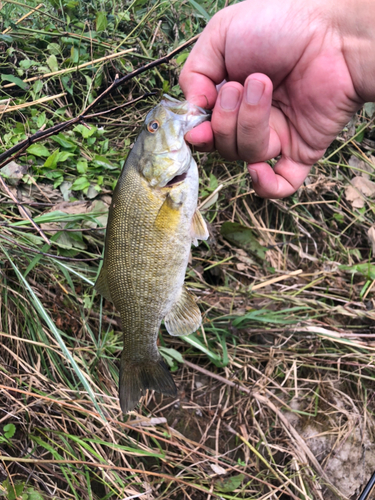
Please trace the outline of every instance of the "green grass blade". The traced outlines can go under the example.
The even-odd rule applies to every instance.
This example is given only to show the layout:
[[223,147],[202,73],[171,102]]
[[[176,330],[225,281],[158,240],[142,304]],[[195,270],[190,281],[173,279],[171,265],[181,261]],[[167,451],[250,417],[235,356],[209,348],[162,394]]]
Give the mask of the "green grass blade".
[[212,18],[211,17],[203,7],[198,3],[194,0],[189,0],[190,3],[196,10],[201,15],[208,21]]
[[36,309],[41,317],[51,330],[64,354],[73,367],[76,374],[87,392],[95,407],[104,420],[105,418],[97,402],[94,394],[89,384],[66,346],[56,326],[32,289],[10,257],[8,253],[4,247],[2,247],[2,251],[9,261],[18,277],[29,293]]

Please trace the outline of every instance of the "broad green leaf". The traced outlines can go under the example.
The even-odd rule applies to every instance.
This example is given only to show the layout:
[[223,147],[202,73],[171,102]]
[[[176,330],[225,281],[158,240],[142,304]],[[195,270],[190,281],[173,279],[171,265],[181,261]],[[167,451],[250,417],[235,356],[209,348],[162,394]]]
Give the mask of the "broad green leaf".
[[44,164],[44,167],[53,169],[56,167],[59,153],[59,149],[56,149],[47,159]]
[[64,151],[62,151],[58,153],[57,163],[61,162],[65,162],[68,158],[74,156],[74,154],[70,152]]
[[369,118],[371,118],[375,112],[375,103],[371,102],[368,102],[364,104],[363,108],[366,114]]
[[218,187],[218,181],[216,177],[211,173],[210,174],[210,178],[209,189],[213,191]]
[[87,172],[88,168],[87,160],[83,159],[80,159],[77,163],[77,169],[78,173],[83,174]]
[[41,493],[37,492],[34,488],[28,488],[27,491],[27,500],[44,500],[44,498]]
[[21,61],[20,60],[19,66],[23,69],[27,70],[28,69],[32,66],[39,66],[39,63],[33,60],[29,59],[25,59]]
[[23,90],[27,90],[28,89],[28,85],[21,80],[20,78],[13,75],[9,75],[3,74],[1,76],[1,80],[4,82],[10,82],[15,84]]
[[32,87],[32,89],[35,94],[39,94],[43,88],[43,82],[40,80],[36,80],[38,81],[35,81]]
[[99,155],[95,155],[94,159],[94,163],[99,166],[101,166],[105,168],[113,170],[114,169],[119,168],[110,164],[106,157]]
[[86,139],[92,136],[97,130],[98,129],[94,126],[90,126],[90,128],[88,128],[85,126],[81,124],[78,124],[73,130],[76,132],[80,133],[82,136],[82,137]]
[[8,495],[7,500],[17,500],[23,492],[25,485],[24,483],[19,484],[15,484],[7,479],[3,482],[3,485],[7,490]]
[[14,39],[9,35],[6,35],[0,34],[0,41],[2,41],[8,43],[12,43]]
[[101,11],[102,12],[98,12],[96,19],[96,31],[101,32],[99,31],[104,31],[107,27],[108,24],[107,19],[106,13]]
[[[177,56],[176,61],[178,65],[184,63],[189,55],[189,52],[183,52]],[[174,88],[171,89],[174,90]]]
[[3,429],[5,437],[9,439],[13,437],[15,433],[16,429],[15,425],[13,424],[8,424],[4,426]]
[[71,188],[74,191],[78,191],[83,190],[89,187],[90,186],[90,182],[88,181],[87,177],[83,176],[82,177],[78,177],[74,182]]
[[58,55],[60,52],[60,48],[59,44],[55,43],[51,43],[47,45],[47,49],[51,54]]
[[228,222],[224,222],[221,227],[221,235],[231,243],[245,250],[263,260],[265,259],[265,254],[267,249],[259,244],[251,229],[248,228],[237,223]]
[[53,54],[47,58],[47,63],[52,72],[57,72],[58,70],[58,64],[56,56]]
[[65,90],[71,95],[73,95],[73,89],[74,83],[72,78],[70,75],[66,75],[61,77],[61,81]]
[[233,491],[240,487],[245,478],[244,474],[239,474],[228,478],[220,479],[216,481],[215,482],[215,486],[217,490],[228,493]]
[[49,150],[43,145],[39,143],[35,143],[37,144],[32,144],[27,150],[27,152],[34,155],[34,156],[41,157],[48,157],[50,154]]
[[37,120],[37,124],[38,128],[41,128],[46,122],[46,113],[44,111],[38,116]]
[[77,144],[76,144],[72,141],[68,139],[61,133],[57,134],[59,135],[53,136],[52,135],[51,139],[65,149],[75,150],[77,148]]

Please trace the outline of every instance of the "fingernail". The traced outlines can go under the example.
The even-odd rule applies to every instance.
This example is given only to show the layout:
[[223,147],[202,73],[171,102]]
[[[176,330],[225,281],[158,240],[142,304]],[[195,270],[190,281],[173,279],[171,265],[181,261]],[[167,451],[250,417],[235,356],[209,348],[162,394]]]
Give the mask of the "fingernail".
[[265,86],[264,83],[258,80],[254,79],[250,79],[247,81],[246,90],[246,100],[248,104],[253,105],[257,105],[259,102],[263,94]]
[[240,95],[240,93],[238,89],[233,87],[227,87],[222,89],[220,96],[220,104],[223,109],[228,110],[234,110],[236,107],[239,101]]
[[258,175],[257,171],[253,170],[249,168],[248,169],[249,173],[253,182],[253,183],[257,184],[258,182]]

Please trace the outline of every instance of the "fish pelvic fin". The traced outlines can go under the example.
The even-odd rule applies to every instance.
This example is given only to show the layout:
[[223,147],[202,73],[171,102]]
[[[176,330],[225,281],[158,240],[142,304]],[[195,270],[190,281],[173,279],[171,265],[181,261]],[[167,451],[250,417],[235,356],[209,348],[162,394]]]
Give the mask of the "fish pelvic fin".
[[95,284],[95,289],[106,299],[112,302],[112,300],[108,284],[107,275],[107,269],[105,265],[103,265],[103,266],[100,273],[98,278]]
[[201,324],[202,319],[200,310],[195,301],[194,297],[186,290],[185,285],[181,289],[179,297],[168,314],[165,316],[164,321],[166,328],[169,334],[175,336],[189,335],[198,329]]
[[124,413],[133,410],[138,403],[142,395],[148,389],[161,393],[168,396],[177,396],[177,389],[171,374],[161,357],[157,360],[145,360],[136,362],[128,360],[122,355],[120,365],[119,394],[121,408]]
[[198,246],[198,240],[206,240],[209,238],[209,234],[207,226],[205,221],[202,215],[199,210],[196,210],[193,217],[191,225],[191,234],[194,246]]

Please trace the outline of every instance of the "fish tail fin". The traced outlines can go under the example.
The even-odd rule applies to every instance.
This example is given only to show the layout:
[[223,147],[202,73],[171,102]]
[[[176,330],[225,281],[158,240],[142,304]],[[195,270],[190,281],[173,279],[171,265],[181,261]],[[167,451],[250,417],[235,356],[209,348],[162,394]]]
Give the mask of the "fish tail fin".
[[122,355],[120,365],[120,372],[119,389],[120,405],[123,412],[126,413],[134,408],[138,403],[142,395],[147,389],[154,390],[165,395],[172,396],[177,396],[177,389],[173,379],[166,365],[161,357],[156,360],[147,360],[136,362],[128,360]]

